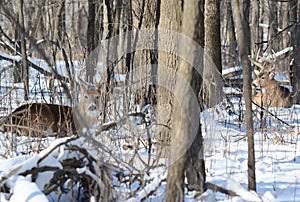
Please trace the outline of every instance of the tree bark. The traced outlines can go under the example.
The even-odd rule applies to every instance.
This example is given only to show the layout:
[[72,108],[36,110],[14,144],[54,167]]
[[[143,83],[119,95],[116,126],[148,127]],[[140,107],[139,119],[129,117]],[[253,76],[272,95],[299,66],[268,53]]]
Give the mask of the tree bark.
[[[88,0],[88,17],[87,38],[87,44],[88,54],[89,54],[98,46],[99,42],[101,29],[100,24],[103,22],[100,22],[99,13],[99,2],[97,1],[92,0]],[[96,66],[97,68],[97,62],[98,57],[93,57],[88,60],[86,66],[86,81],[93,83],[94,82],[95,68]]]
[[[294,102],[299,104],[300,98],[300,51],[300,40],[299,36],[300,32],[300,27],[299,23],[295,23],[292,30],[291,31],[292,37],[293,53],[293,57],[294,59],[290,74],[291,74],[291,83],[293,87],[293,91],[297,94],[296,95]],[[292,22],[298,22],[300,19],[300,9],[299,2],[298,0],[294,0],[290,3],[292,3],[291,7],[292,9],[290,13],[292,14],[291,19]]]
[[106,25],[103,32],[105,39],[107,39],[106,43],[107,49],[105,65],[106,70],[105,75],[105,85],[103,85],[105,88],[104,102],[103,106],[102,121],[105,122],[107,114],[106,115],[107,108],[107,104],[110,98],[115,83],[114,80],[114,69],[117,63],[119,43],[120,22],[121,12],[123,11],[122,2],[121,0],[116,0],[115,2],[107,0],[105,0],[105,6],[104,15],[107,21],[104,21]]
[[271,51],[277,52],[279,50],[278,41],[278,37],[276,37],[276,35],[278,31],[278,20],[277,15],[278,9],[277,5],[279,4],[275,1],[271,1],[270,4],[269,21],[270,26],[269,37]]
[[258,45],[255,45],[259,42],[259,0],[254,0],[252,1],[251,2],[251,19],[250,24],[252,25],[250,29],[251,35],[251,57],[254,59],[259,49]]
[[[158,123],[168,127],[162,127],[159,129],[160,131],[157,136],[158,140],[158,155],[166,156],[167,154],[164,148],[169,144],[170,140],[170,128],[172,127],[172,123],[171,116],[173,108],[174,102],[174,98],[171,92],[174,92],[175,80],[175,75],[178,68],[178,56],[176,55],[176,51],[178,48],[175,43],[171,43],[166,45],[168,48],[168,53],[159,52],[158,57],[159,62],[158,73],[158,83],[163,85],[157,87],[157,102],[159,110],[158,111]],[[182,1],[178,0],[161,0],[159,29],[168,30],[179,32],[181,24],[182,16]],[[166,67],[169,73],[166,76]],[[176,39],[172,39],[169,41],[176,41]],[[165,88],[167,85],[169,89]]]
[[[156,26],[156,15],[158,11],[158,0],[140,0],[133,2],[133,13],[136,13],[137,17],[133,18],[133,27],[137,27],[137,31],[135,34],[134,40],[132,41],[134,49],[136,48],[136,44],[140,37],[139,34],[139,30],[144,28],[151,29]],[[135,72],[143,78],[148,78],[153,70],[154,76],[153,78],[157,76],[156,72],[157,64],[157,57],[153,57],[153,55],[157,55],[157,50],[143,50],[141,51],[133,52],[132,54],[133,66],[137,68],[135,68]],[[150,104],[154,104],[152,100],[155,100],[155,96],[153,93],[153,89],[155,92],[155,85],[156,81],[152,82],[153,83],[148,83],[148,79],[144,81],[139,81],[141,87],[138,91],[133,89],[132,93],[136,99],[136,103],[134,104],[139,104],[141,110],[145,105]],[[150,34],[152,34],[154,39],[156,33],[154,32]],[[152,45],[157,41],[153,40]],[[147,67],[145,72],[145,68],[138,68],[141,67]],[[133,74],[133,72],[130,73]]]
[[19,16],[18,17],[19,21],[19,25],[17,25],[19,28],[20,40],[22,59],[22,73],[23,71],[22,77],[24,84],[24,100],[28,100],[29,98],[29,73],[27,61],[26,45],[25,34],[25,27],[24,16],[23,7],[24,5],[23,0],[19,0],[18,3],[18,12]]
[[[198,71],[197,73],[192,64],[189,64],[183,60],[179,60],[179,65],[178,74],[181,78],[177,77],[175,89],[175,96],[179,102],[175,102],[174,108],[174,112],[172,116],[173,125],[171,138],[171,154],[169,164],[167,182],[167,188],[166,201],[184,201],[184,178],[187,177],[188,183],[188,189],[197,190],[202,194],[205,190],[204,186],[205,182],[205,169],[203,155],[203,142],[199,117],[200,109],[201,111],[197,97],[199,93],[202,81]],[[184,3],[183,20],[182,19],[181,33],[188,37],[199,44],[201,44],[203,34],[200,26],[203,25],[203,14],[201,11],[201,1],[197,0],[191,0]],[[188,51],[196,64],[200,65],[202,60],[197,53],[196,47],[189,47],[189,50],[183,49],[184,51]],[[185,41],[180,41],[180,48],[183,48]],[[179,136],[180,141],[174,141],[174,137]]]
[[253,125],[252,112],[251,80],[252,80],[251,75],[252,73],[250,63],[248,59],[249,51],[246,37],[247,33],[245,30],[244,20],[245,18],[244,13],[240,13],[241,0],[232,0],[232,6],[234,22],[236,29],[236,33],[238,45],[238,48],[241,60],[241,64],[243,68],[243,78],[244,76],[243,85],[243,91],[246,108],[245,116],[246,132],[248,140],[248,189],[256,191],[255,168],[255,161],[254,140]]
[[[289,25],[289,16],[290,6],[290,2],[282,2],[282,29],[284,29],[288,27]],[[283,48],[286,48],[290,46],[290,39],[289,35],[288,30],[287,30],[283,32],[282,40]]]
[[220,0],[205,0],[204,17],[205,35],[204,56],[204,71],[203,75],[204,79],[204,99],[207,106],[209,108],[221,102],[223,97],[223,84],[221,76],[222,74],[221,51],[220,26]]

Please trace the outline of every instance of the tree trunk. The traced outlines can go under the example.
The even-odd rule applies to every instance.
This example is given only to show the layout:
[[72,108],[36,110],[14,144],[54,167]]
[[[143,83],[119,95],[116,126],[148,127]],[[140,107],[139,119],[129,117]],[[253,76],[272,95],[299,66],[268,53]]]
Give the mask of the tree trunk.
[[232,18],[232,14],[230,0],[224,0],[221,6],[223,9],[223,20],[221,21],[222,33],[223,33],[221,39],[223,40],[222,42],[225,46],[223,49],[226,51],[222,51],[223,55],[222,59],[223,61],[223,65],[225,66],[232,67],[236,66],[236,60],[237,56],[236,47],[236,41],[234,33],[233,23]]
[[278,31],[278,22],[277,13],[278,9],[277,4],[279,4],[275,1],[271,1],[270,4],[269,21],[270,30],[269,33],[269,39],[271,51],[277,52],[279,50],[278,43],[278,37],[277,39],[276,35]]
[[[297,94],[296,95],[294,102],[299,103],[300,99],[300,50],[300,36],[299,38],[300,32],[300,27],[299,23],[295,23],[292,30],[291,31],[292,36],[293,54],[294,61],[292,66],[291,69],[290,75],[291,79],[291,83],[293,87],[293,91]],[[291,19],[292,22],[298,22],[300,19],[300,10],[299,1],[297,0],[293,0],[291,6],[292,10],[290,13],[292,14]]]
[[[54,36],[53,40],[56,44],[54,46],[53,54],[55,58],[56,54],[58,47],[60,47],[63,45],[61,44],[63,41],[63,31],[66,28],[61,26],[65,26],[64,20],[65,6],[65,0],[62,0],[59,4],[56,11],[55,17],[55,21],[54,26],[55,24],[54,31]],[[56,60],[54,58],[54,63],[55,61]]]
[[[200,108],[197,96],[199,93],[202,81],[199,74],[192,65],[183,60],[179,60],[179,64],[178,75],[183,78],[176,80],[175,93],[178,102],[175,102],[174,108],[174,112],[172,116],[173,126],[172,130],[171,153],[169,164],[167,182],[167,188],[166,201],[184,201],[184,178],[186,174],[189,186],[187,187],[190,189],[195,189],[203,193],[205,189],[204,187],[205,179],[205,169],[203,157],[203,142],[199,117],[200,112]],[[201,36],[204,37],[200,26],[203,25],[203,14],[200,9],[202,3],[198,0],[191,0],[184,3],[183,19],[181,29],[182,33],[198,44],[201,44]],[[199,57],[197,47],[190,45],[188,49],[184,49],[186,41],[182,40],[180,43],[180,47],[184,51],[189,51],[188,54],[196,64],[201,65],[199,61],[203,61]],[[181,141],[175,141],[175,137]]]
[[[264,24],[264,20],[265,6],[264,2],[266,1],[263,0],[259,0],[260,3],[259,4],[260,8],[259,6],[259,22],[260,24]],[[259,42],[263,42],[264,40],[264,34],[263,27],[259,26]],[[263,46],[263,43],[259,44],[260,51],[261,49],[262,51]]]
[[243,85],[243,91],[246,108],[245,117],[246,130],[248,141],[248,189],[256,191],[255,168],[255,157],[254,144],[253,123],[252,115],[251,88],[251,75],[252,73],[250,63],[248,59],[249,52],[248,50],[249,44],[246,44],[248,40],[244,37],[247,36],[247,32],[245,30],[244,20],[245,18],[244,13],[240,13],[241,0],[232,0],[232,6],[234,22],[236,28],[236,32],[239,52],[243,69],[243,78],[244,76]]
[[[138,28],[136,33],[133,41],[132,41],[134,49],[136,48],[136,44],[140,37],[144,37],[139,35],[139,30],[144,28],[148,29],[152,29],[156,24],[156,14],[158,11],[158,0],[140,0],[133,2],[133,12],[137,15],[133,20],[133,27]],[[132,54],[133,65],[135,68],[135,74],[137,74],[142,78],[149,78],[152,68],[154,72],[156,72],[155,68],[157,67],[157,61],[153,58],[153,54],[157,55],[157,50],[144,50],[140,51],[134,52]],[[153,104],[153,98],[155,101],[155,95],[152,94],[152,89],[155,85],[156,81],[149,83],[147,79],[143,79],[139,81],[138,80],[140,88],[135,90],[133,89],[132,93],[136,99],[136,103],[134,104],[139,104],[141,110],[146,104]],[[151,46],[154,46],[154,42],[155,44],[157,40],[153,40]],[[155,32],[150,34],[152,34],[154,39]],[[155,78],[158,75],[153,74]],[[140,68],[138,67],[147,67],[145,68]]]
[[[174,98],[171,92],[174,92],[175,80],[175,76],[178,66],[178,57],[176,54],[177,48],[178,50],[178,45],[174,43],[166,44],[168,48],[167,54],[166,52],[159,52],[158,59],[159,59],[158,76],[158,82],[161,86],[157,86],[158,113],[158,123],[162,125],[168,127],[161,127],[157,136],[158,140],[158,153],[163,156],[167,155],[164,149],[169,144],[170,138],[170,129],[172,126],[171,116],[173,108],[174,102]],[[168,30],[179,32],[182,18],[182,2],[178,0],[161,0],[159,29]],[[169,41],[174,41],[175,43],[176,39],[170,39]],[[166,69],[167,68],[168,73],[166,76]]]
[[204,98],[206,104],[208,108],[212,107],[217,104],[221,102],[223,97],[223,84],[221,76],[222,74],[221,51],[220,26],[220,0],[206,0],[205,3],[204,13],[205,13],[204,17],[205,35],[204,33],[205,38],[204,53],[204,71],[203,76],[205,97]]
[[[282,29],[284,29],[288,27],[289,25],[289,16],[290,6],[290,2],[282,2]],[[282,40],[283,48],[286,48],[290,46],[290,39],[289,35],[288,30],[287,30],[283,32]]]
[[106,43],[107,49],[105,63],[104,65],[106,69],[105,76],[105,86],[104,84],[105,89],[104,102],[103,106],[102,121],[106,123],[106,118],[107,104],[110,98],[115,83],[114,80],[114,69],[117,64],[119,43],[120,19],[122,10],[123,12],[122,2],[121,0],[111,1],[105,0],[105,6],[104,15],[106,19],[104,19],[105,24],[103,32],[105,39],[107,39]]
[[259,1],[257,0],[253,1],[251,1],[251,19],[250,24],[252,25],[250,29],[251,33],[251,57],[254,59],[259,49],[259,47],[260,46],[256,45],[259,41],[260,43],[259,34]]
[[[90,0],[88,2],[88,17],[87,38],[87,44],[88,54],[90,54],[97,47],[99,42],[101,29],[99,25],[101,24],[99,16],[99,10],[100,6],[98,1]],[[90,60],[87,61],[86,68],[86,81],[93,83],[94,82],[95,68],[96,66],[97,68],[98,57],[90,57]]]
[[19,28],[20,40],[22,59],[22,73],[23,71],[22,77],[24,84],[24,100],[28,100],[29,98],[29,73],[27,61],[26,45],[25,34],[25,29],[24,16],[23,7],[24,5],[23,0],[19,0],[18,3],[18,12],[19,16],[18,17],[19,21],[19,25],[17,25]]

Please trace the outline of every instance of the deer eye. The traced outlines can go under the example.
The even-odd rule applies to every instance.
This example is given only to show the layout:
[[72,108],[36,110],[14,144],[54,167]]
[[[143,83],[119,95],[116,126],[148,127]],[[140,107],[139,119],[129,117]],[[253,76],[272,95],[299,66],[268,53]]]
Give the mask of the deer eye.
[[98,96],[96,96],[96,98],[98,101],[100,97]]
[[86,99],[88,99],[88,96],[86,95],[83,97]]

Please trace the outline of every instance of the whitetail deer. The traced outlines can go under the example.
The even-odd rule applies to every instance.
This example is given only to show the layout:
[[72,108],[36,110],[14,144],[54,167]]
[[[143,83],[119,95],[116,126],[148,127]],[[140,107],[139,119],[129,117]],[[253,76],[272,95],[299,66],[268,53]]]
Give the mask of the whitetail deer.
[[77,80],[79,81],[80,86],[79,101],[76,106],[75,106],[73,111],[74,115],[76,118],[76,124],[77,128],[81,128],[79,129],[85,128],[89,129],[94,126],[98,119],[101,114],[101,107],[100,103],[101,97],[101,89],[102,87],[100,82],[98,85],[92,85],[94,84],[87,83],[80,78],[80,73],[82,69],[81,69],[77,72],[79,72],[79,76],[77,76]]
[[80,86],[79,97],[79,101],[75,107],[54,104],[40,103],[31,103],[22,105],[14,110],[2,123],[3,131],[11,131],[16,133],[19,135],[38,136],[42,134],[57,134],[63,136],[70,134],[76,134],[78,128],[91,127],[97,120],[97,118],[100,114],[100,86],[95,86],[85,82],[77,76]]
[[14,110],[2,123],[3,128],[3,132],[7,131],[11,131],[19,135],[37,136],[44,133],[55,134],[60,133],[60,135],[65,136],[68,132],[75,131],[75,125],[73,121],[72,112],[72,107],[68,106],[64,106],[55,104],[39,103],[31,103],[22,105]]
[[274,71],[275,69],[274,67],[267,71],[265,71],[265,69],[263,65],[255,61],[251,60],[253,63],[261,69],[260,71],[256,70],[254,70],[254,72],[257,78],[253,80],[252,85],[255,89],[257,89],[262,90],[256,94],[253,99],[254,103],[260,106],[267,107],[283,107],[287,108],[292,106],[292,99],[290,91],[287,87],[280,86],[279,82],[274,79],[275,75]]

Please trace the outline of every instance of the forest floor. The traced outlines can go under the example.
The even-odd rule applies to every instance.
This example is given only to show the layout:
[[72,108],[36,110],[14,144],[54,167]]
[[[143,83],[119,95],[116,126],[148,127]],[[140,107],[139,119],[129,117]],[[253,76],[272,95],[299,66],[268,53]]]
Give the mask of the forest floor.
[[[158,159],[154,156],[155,150],[155,144],[149,152],[149,137],[155,143],[155,128],[148,129],[143,125],[137,124],[138,119],[130,119],[126,126],[112,132],[104,132],[101,136],[77,138],[71,141],[71,137],[54,139],[54,138],[41,138],[15,137],[8,133],[0,133],[0,187],[7,187],[10,191],[0,190],[0,202],[11,201],[67,201],[76,195],[80,200],[80,192],[74,190],[79,190],[78,184],[71,188],[72,192],[61,193],[53,191],[49,195],[45,193],[44,187],[53,177],[54,170],[40,172],[33,181],[32,174],[25,175],[26,171],[31,171],[38,166],[46,168],[48,166],[63,169],[63,160],[75,158],[88,159],[82,151],[75,154],[68,150],[67,144],[84,148],[96,159],[102,159],[106,164],[110,163],[116,171],[132,177],[131,179],[122,181],[113,176],[112,196],[120,201],[138,201],[146,198],[150,201],[161,201],[165,199],[165,181],[167,174],[167,160],[163,158]],[[248,157],[247,140],[245,132],[245,123],[243,123],[243,101],[236,98],[231,99],[233,104],[229,110],[225,102],[213,108],[204,110],[201,114],[202,131],[205,141],[204,145],[206,173],[206,181],[235,192],[238,196],[233,197],[219,192],[208,190],[200,196],[196,192],[186,190],[185,195],[187,201],[300,201],[300,150],[298,145],[300,141],[298,137],[300,132],[300,104],[287,109],[279,108],[270,109],[265,122],[266,129],[260,128],[261,122],[256,110],[254,114],[256,170],[257,193],[247,191],[248,177],[247,171],[248,167],[247,161]],[[33,72],[30,82],[31,98],[40,101],[48,101],[46,94],[42,96],[36,94],[34,90],[37,83],[37,75]],[[92,177],[97,172],[86,166],[75,169],[78,174],[85,173]],[[11,100],[2,99],[2,107],[16,107],[18,103],[11,104]],[[2,74],[1,86],[17,85],[10,83]],[[95,149],[98,145],[91,143],[91,139],[101,143],[101,150]],[[137,142],[139,150],[129,148]],[[1,95],[6,95],[8,87],[1,91]],[[21,97],[22,93],[18,92],[14,96]],[[66,184],[72,181],[71,176]],[[100,186],[104,186],[102,182],[98,182]],[[14,141],[14,148],[10,147]],[[41,81],[39,87],[44,85]],[[151,167],[151,163],[157,165]]]

